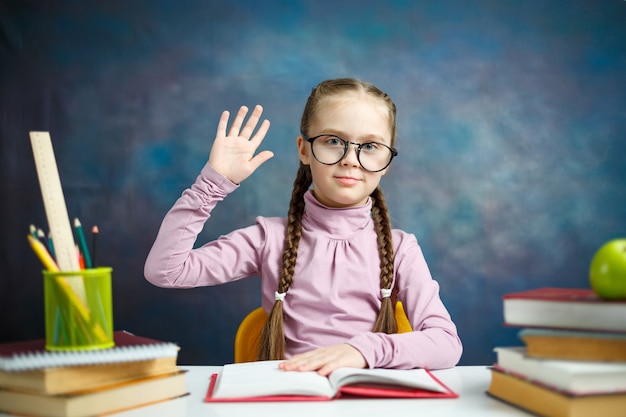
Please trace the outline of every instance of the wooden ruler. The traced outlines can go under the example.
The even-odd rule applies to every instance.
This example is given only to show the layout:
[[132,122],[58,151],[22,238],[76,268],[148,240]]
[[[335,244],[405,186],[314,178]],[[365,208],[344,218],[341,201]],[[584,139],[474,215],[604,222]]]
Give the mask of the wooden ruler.
[[[71,226],[64,197],[55,157],[49,132],[30,132],[30,137],[47,219],[54,244],[56,260],[61,271],[78,271],[80,268]],[[76,294],[82,302],[86,302],[84,285],[74,285],[73,288]]]

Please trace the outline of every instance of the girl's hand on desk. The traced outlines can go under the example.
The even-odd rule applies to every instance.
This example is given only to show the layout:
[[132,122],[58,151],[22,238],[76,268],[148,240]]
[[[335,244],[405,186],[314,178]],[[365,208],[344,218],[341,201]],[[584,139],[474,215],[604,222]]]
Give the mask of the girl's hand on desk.
[[273,152],[266,150],[254,155],[263,140],[270,126],[269,120],[264,120],[254,135],[253,135],[263,111],[262,106],[256,105],[247,122],[243,125],[244,120],[248,112],[248,108],[242,105],[233,121],[228,134],[226,131],[230,114],[227,110],[223,112],[218,123],[217,132],[208,161],[214,169],[235,184],[239,184],[248,177],[262,164],[273,157]]
[[296,355],[280,364],[279,368],[286,371],[316,371],[321,375],[326,376],[339,367],[346,367],[365,368],[367,364],[360,352],[355,348],[347,344],[342,344],[333,346],[316,349],[302,354]]

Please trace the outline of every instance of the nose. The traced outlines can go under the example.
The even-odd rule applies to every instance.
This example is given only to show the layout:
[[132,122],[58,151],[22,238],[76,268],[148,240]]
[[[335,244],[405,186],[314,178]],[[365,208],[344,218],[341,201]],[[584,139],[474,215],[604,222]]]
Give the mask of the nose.
[[[344,156],[341,161],[341,165],[348,166],[359,166],[360,164],[358,160],[358,146],[360,145],[348,141],[348,148]],[[353,150],[350,148],[354,148]]]

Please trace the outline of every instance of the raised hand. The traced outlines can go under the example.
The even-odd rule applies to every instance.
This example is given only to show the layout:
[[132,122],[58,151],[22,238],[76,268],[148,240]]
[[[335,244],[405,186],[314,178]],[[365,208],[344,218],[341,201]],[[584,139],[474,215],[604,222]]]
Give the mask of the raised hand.
[[263,107],[257,104],[244,126],[243,122],[248,112],[247,106],[242,106],[235,117],[227,134],[227,127],[230,114],[227,110],[223,112],[218,123],[217,132],[208,161],[214,169],[237,185],[247,178],[262,164],[274,156],[273,152],[266,150],[262,151],[255,155],[257,149],[263,140],[270,126],[269,120],[264,120],[256,132],[254,133],[263,111]]

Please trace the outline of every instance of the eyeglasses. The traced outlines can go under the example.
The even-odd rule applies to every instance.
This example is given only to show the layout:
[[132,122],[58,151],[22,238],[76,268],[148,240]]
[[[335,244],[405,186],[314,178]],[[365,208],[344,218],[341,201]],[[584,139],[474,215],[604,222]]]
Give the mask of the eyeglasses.
[[327,134],[320,135],[310,138],[303,134],[301,135],[307,142],[311,143],[312,153],[316,160],[321,163],[327,165],[334,165],[341,161],[346,155],[349,149],[350,144],[357,146],[357,160],[363,169],[370,172],[378,172],[383,170],[389,166],[392,160],[398,153],[395,149],[382,143],[376,142],[356,143],[345,140],[335,135]]

